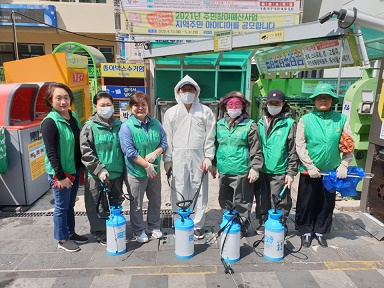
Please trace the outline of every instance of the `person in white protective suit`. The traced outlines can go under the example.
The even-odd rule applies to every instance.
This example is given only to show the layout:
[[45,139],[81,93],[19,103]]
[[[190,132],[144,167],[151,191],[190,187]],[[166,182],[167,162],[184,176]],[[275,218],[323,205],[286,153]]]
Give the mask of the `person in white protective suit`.
[[208,200],[208,177],[206,172],[203,179],[203,172],[212,170],[212,161],[214,157],[215,151],[216,118],[210,108],[199,103],[200,86],[188,75],[178,82],[174,89],[177,105],[170,108],[164,113],[163,127],[167,137],[168,147],[165,152],[163,157],[165,170],[168,174],[171,168],[172,173],[171,196],[173,212],[177,212],[176,202],[184,200],[192,200],[201,183],[201,188],[199,192],[195,208],[191,217],[194,222],[194,235],[196,239],[201,239],[205,237],[203,229],[205,217],[205,211]]

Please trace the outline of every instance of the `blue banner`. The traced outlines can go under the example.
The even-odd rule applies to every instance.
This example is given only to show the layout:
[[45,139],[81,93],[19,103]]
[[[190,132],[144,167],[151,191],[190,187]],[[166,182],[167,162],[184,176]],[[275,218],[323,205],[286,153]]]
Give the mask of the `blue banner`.
[[44,24],[48,24],[57,27],[56,7],[52,5],[36,5],[14,4],[0,4],[0,26],[12,26],[12,11],[16,12],[15,17],[16,26],[30,26],[37,27],[35,26],[44,27],[49,27]]
[[103,86],[103,90],[105,90],[114,98],[128,98],[136,91],[140,91],[144,93],[146,93],[146,88],[143,86]]

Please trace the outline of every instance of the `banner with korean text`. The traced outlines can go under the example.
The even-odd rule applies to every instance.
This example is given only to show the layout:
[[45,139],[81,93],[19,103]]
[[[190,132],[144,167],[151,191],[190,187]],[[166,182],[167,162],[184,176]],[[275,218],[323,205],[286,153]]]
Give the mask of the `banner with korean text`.
[[163,11],[181,11],[214,12],[218,11],[233,12],[243,12],[247,13],[251,12],[258,13],[300,13],[300,0],[252,0],[254,1],[246,0],[235,0],[230,1],[224,0],[209,1],[203,0],[122,0],[121,2],[124,10]]
[[342,63],[343,67],[348,66],[359,66],[361,61],[355,38],[352,36],[347,36],[344,42],[344,44],[342,39],[337,39],[320,41],[309,43],[305,43],[293,45],[291,47],[270,53],[266,52],[256,53],[255,57],[259,70],[263,74],[278,72],[299,71],[321,69],[338,67],[340,61],[342,46],[343,45],[343,59]]
[[240,13],[230,13],[222,12],[218,13],[210,12],[176,12],[158,11],[154,12],[142,11],[126,11],[125,17],[121,17],[123,33],[139,35],[162,35],[207,36],[213,36],[215,32],[226,30],[232,30],[233,34],[241,34],[263,30],[275,29],[281,27],[299,24],[299,14],[274,14]]

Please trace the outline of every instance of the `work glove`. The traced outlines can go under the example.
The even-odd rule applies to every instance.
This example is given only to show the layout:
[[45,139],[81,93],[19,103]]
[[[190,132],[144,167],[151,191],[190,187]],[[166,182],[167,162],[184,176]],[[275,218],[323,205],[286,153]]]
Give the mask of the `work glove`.
[[101,182],[105,182],[109,176],[109,174],[107,170],[103,168],[98,174],[98,178],[99,178]]
[[209,158],[205,158],[202,164],[202,169],[204,172],[209,171],[213,170],[212,169],[212,162]]
[[156,173],[155,168],[159,165],[155,165],[151,163],[148,164],[150,165],[146,168],[145,168],[147,175],[147,177],[151,178],[155,178],[157,175],[157,171]]
[[259,177],[259,173],[258,171],[253,169],[254,168],[251,168],[248,175],[249,183],[254,183]]
[[308,169],[308,173],[311,178],[321,178],[321,175],[319,171],[315,165],[312,169]]
[[211,171],[210,172],[214,180],[215,178],[216,180],[217,173],[217,169],[213,164]]
[[155,152],[153,152],[149,153],[149,154],[145,156],[145,160],[150,163],[152,163],[157,159],[159,155]]
[[294,176],[288,174],[285,176],[285,180],[284,182],[287,186],[288,189],[291,189],[292,184],[294,180]]
[[342,162],[339,166],[336,171],[337,171],[337,178],[342,179],[346,178],[347,176],[348,168],[348,164],[347,166]]
[[174,162],[170,161],[168,162],[164,162],[164,169],[167,175],[169,172],[171,168],[172,170],[173,163]]

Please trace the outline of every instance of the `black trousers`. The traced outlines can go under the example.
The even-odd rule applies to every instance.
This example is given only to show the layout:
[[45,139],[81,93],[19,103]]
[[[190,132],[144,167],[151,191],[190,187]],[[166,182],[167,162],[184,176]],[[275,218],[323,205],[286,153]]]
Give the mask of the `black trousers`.
[[319,233],[324,234],[329,233],[331,229],[333,212],[335,205],[335,201],[336,193],[331,193],[326,190],[322,183],[322,178],[312,178],[308,175],[300,174],[300,177],[298,189],[298,196],[297,200],[295,221],[296,223],[296,230],[302,235],[306,233]]

